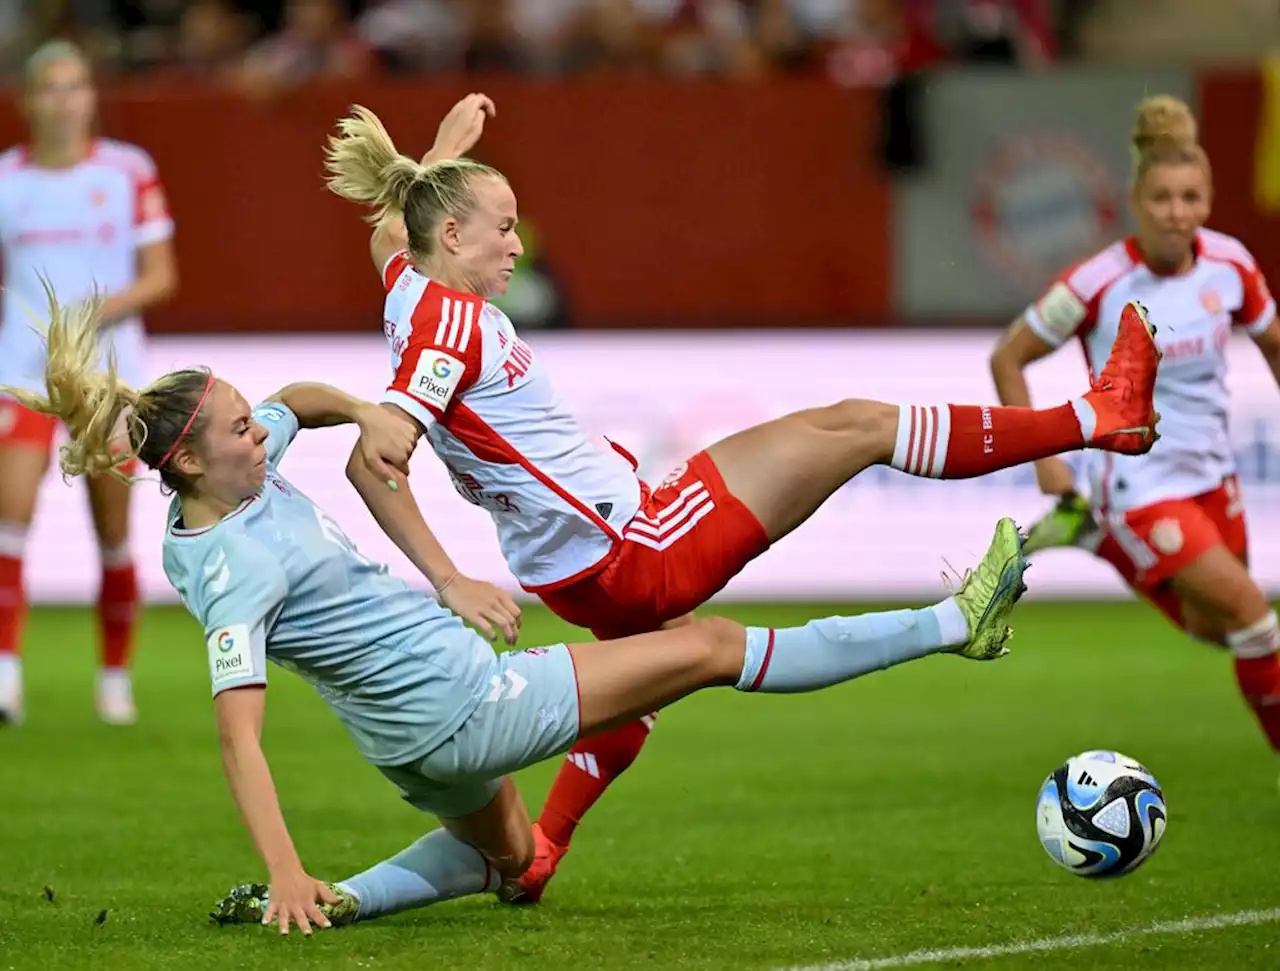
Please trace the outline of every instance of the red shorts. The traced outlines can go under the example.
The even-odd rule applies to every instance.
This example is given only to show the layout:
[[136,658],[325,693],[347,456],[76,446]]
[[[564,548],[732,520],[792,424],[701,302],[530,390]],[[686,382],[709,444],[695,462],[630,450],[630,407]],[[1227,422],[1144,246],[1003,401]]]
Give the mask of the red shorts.
[[567,586],[541,592],[541,600],[565,621],[590,629],[599,639],[613,638],[655,631],[665,622],[689,613],[723,588],[728,581],[769,546],[768,536],[756,516],[727,490],[719,471],[705,450],[671,473],[653,493],[643,486],[640,512],[623,530],[623,541],[602,569]]
[[19,446],[42,450],[47,453],[52,450],[56,431],[59,423],[55,417],[33,411],[12,400],[0,400],[0,447]]
[[[11,447],[29,448],[47,453],[52,451],[57,430],[60,424],[59,420],[52,416],[33,411],[11,400],[0,400],[0,448]],[[135,475],[138,468],[138,460],[134,458],[119,468],[124,475]]]
[[1229,476],[1218,488],[1194,497],[1162,501],[1126,512],[1122,521],[1105,523],[1103,539],[1097,554],[1116,566],[1127,582],[1139,592],[1148,593],[1164,584],[1212,547],[1223,545],[1243,561],[1247,561],[1247,535],[1243,505],[1236,476]]

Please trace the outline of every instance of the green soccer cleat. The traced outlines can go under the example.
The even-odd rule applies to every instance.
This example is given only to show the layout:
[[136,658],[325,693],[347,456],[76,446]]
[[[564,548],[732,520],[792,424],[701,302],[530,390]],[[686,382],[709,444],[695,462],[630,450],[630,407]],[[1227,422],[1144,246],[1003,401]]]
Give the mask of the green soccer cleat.
[[[218,901],[210,915],[211,921],[219,926],[227,924],[261,924],[268,905],[268,884],[242,884],[233,888],[227,896]],[[336,904],[322,903],[318,907],[334,927],[351,923],[356,919],[360,901],[353,895],[329,883],[329,889],[340,899]]]
[[949,651],[973,660],[994,660],[1008,653],[1006,645],[1013,631],[1005,622],[1010,612],[1027,588],[1023,581],[1023,574],[1029,565],[1023,551],[1023,539],[1012,519],[1006,517],[999,521],[990,547],[977,567],[966,572],[954,597],[966,619],[970,636],[967,643]]
[[1074,492],[1062,496],[1054,508],[1034,524],[1029,531],[1024,546],[1024,553],[1029,556],[1045,549],[1067,547],[1088,547],[1097,537],[1099,529],[1088,501]]

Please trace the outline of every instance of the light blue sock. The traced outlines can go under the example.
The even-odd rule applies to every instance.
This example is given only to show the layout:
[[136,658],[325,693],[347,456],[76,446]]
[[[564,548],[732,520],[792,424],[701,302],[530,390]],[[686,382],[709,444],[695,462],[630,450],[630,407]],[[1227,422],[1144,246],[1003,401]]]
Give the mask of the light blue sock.
[[933,607],[814,620],[800,628],[778,629],[748,627],[743,672],[735,687],[745,692],[792,693],[816,690],[965,643],[968,637],[967,623],[955,600],[949,599]]
[[496,890],[501,878],[475,848],[457,839],[442,828],[433,831],[393,857],[339,884],[340,888],[355,895],[359,901],[357,920],[364,920],[467,895]]

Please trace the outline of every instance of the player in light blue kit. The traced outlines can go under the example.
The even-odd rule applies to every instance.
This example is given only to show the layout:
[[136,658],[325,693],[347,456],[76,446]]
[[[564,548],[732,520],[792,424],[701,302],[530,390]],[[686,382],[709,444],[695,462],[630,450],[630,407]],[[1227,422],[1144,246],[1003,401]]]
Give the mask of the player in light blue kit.
[[[507,773],[567,750],[579,736],[611,728],[709,686],[731,686],[746,692],[802,692],[832,685],[905,661],[944,651],[983,661],[1006,654],[1007,616],[1024,590],[1021,538],[1011,520],[1000,520],[990,550],[953,596],[930,608],[818,620],[794,629],[748,628],[717,617],[677,629],[614,641],[497,654],[448,610],[361,556],[334,522],[278,473],[277,467],[299,428],[359,423],[368,457],[397,486],[414,443],[381,408],[322,385],[291,384],[254,410],[231,385],[202,370],[173,371],[139,393],[121,385],[114,370],[97,372],[97,305],[61,312],[51,295],[46,397],[17,393],[28,407],[59,416],[72,436],[61,463],[67,475],[112,472],[136,454],[174,491],[164,549],[165,572],[205,631],[223,761],[231,789],[270,876],[270,884],[239,887],[219,904],[215,918],[228,922],[278,920],[281,933],[373,917],[468,894],[492,891],[523,872],[535,852],[529,817]],[[391,780],[410,804],[440,817],[443,826],[373,868],[334,885],[308,876],[287,830],[261,745],[267,659],[308,679],[345,725],[361,753]],[[493,587],[490,616],[513,637],[519,610]]]

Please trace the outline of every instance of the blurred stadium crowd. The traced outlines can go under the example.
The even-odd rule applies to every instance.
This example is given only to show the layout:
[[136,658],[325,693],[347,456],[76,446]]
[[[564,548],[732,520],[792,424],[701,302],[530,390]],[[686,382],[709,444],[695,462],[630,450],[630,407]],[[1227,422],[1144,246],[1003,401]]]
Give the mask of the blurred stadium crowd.
[[[881,85],[922,68],[945,63],[993,63],[1026,67],[1083,56],[1120,21],[1140,16],[1153,0],[7,0],[0,4],[0,51],[10,79],[33,44],[53,34],[76,39],[87,49],[104,75],[143,73],[212,79],[261,94],[316,78],[348,78],[375,73],[414,74],[493,70],[540,76],[602,72],[750,78],[780,74],[826,75],[842,85]],[[1236,31],[1257,40],[1259,18],[1277,20],[1276,4],[1247,0],[1156,0],[1162,8],[1190,5],[1191,15],[1240,6],[1257,7],[1252,17],[1235,13]]]

